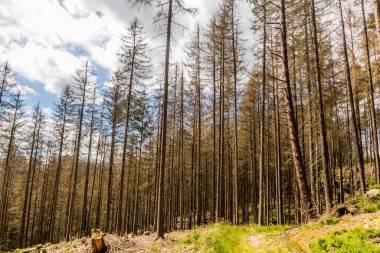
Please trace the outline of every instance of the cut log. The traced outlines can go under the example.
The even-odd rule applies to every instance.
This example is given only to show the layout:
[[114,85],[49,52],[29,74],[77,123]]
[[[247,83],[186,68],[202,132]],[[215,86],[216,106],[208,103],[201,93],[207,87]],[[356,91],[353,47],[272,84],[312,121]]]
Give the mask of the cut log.
[[92,252],[95,253],[103,253],[107,252],[107,247],[105,244],[104,239],[104,235],[101,231],[100,229],[92,229],[91,232],[91,238]]

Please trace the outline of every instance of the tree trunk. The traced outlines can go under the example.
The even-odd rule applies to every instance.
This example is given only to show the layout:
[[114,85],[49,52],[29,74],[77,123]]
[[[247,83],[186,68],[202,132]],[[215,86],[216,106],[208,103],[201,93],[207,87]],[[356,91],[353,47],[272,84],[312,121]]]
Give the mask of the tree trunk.
[[380,48],[380,0],[374,0],[375,6],[375,14],[376,24],[378,39],[379,50]]
[[75,155],[75,158],[73,174],[73,183],[70,190],[69,197],[69,207],[67,217],[67,222],[65,237],[66,241],[70,240],[72,225],[73,220],[73,216],[76,193],[77,180],[78,178],[79,161],[81,145],[82,133],[83,122],[85,102],[86,92],[86,88],[88,80],[87,81],[88,75],[88,61],[86,61],[85,70],[85,74],[83,82],[83,90],[80,110],[79,115],[79,120],[77,140]]
[[263,17],[263,43],[262,66],[262,88],[261,103],[260,134],[260,158],[259,181],[259,204],[258,225],[265,225],[264,216],[264,176],[264,143],[265,121],[265,106],[266,84],[266,42],[267,38],[266,25],[266,2],[264,2],[263,5],[264,12]]
[[235,2],[232,0],[231,4],[231,8],[232,36],[232,44],[233,62],[234,84],[234,88],[233,86],[234,92],[234,156],[233,179],[233,221],[234,225],[239,225],[239,219],[238,196],[238,164],[239,160],[238,151],[238,124],[237,91],[237,60],[235,30],[234,10],[234,6]]
[[172,8],[173,0],[169,0],[168,18],[167,27],[166,47],[165,60],[164,85],[163,109],[162,120],[161,150],[160,172],[159,175],[158,189],[157,212],[157,237],[164,238],[165,227],[164,220],[164,198],[165,176],[166,147],[167,123],[167,119],[168,97],[169,75],[169,68],[170,44],[171,36],[172,14]]
[[29,159],[29,163],[27,177],[25,189],[24,199],[23,206],[22,218],[20,231],[19,242],[19,247],[21,248],[25,246],[24,244],[25,234],[25,228],[26,214],[28,202],[30,178],[31,172],[32,171],[33,157],[35,145],[35,141],[37,132],[38,120],[39,109],[37,107],[36,109],[36,113],[37,113],[34,125],[30,154]]
[[86,236],[88,227],[87,220],[87,213],[88,211],[87,206],[88,186],[89,180],[89,176],[91,164],[92,142],[94,127],[96,99],[96,87],[94,88],[93,99],[91,116],[90,127],[90,133],[89,137],[88,150],[86,166],[85,179],[85,184],[83,194],[83,202],[82,215],[81,234],[82,236]]
[[323,177],[325,201],[326,211],[329,212],[331,208],[332,202],[332,196],[330,183],[329,160],[329,155],[326,130],[325,113],[323,98],[322,83],[321,69],[320,65],[319,52],[319,47],[317,26],[316,22],[315,7],[314,0],[311,0],[311,8],[313,31],[313,38],[315,57],[315,68],[317,76],[318,101],[319,109],[320,133],[322,153],[322,163]]
[[293,157],[294,165],[296,172],[297,181],[300,192],[300,197],[302,209],[305,221],[312,216],[312,204],[310,195],[310,191],[307,183],[306,172],[304,168],[303,160],[298,137],[298,128],[294,112],[293,100],[292,95],[289,73],[288,52],[287,54],[288,47],[287,43],[286,12],[285,0],[281,0],[281,31],[282,29],[281,38],[282,52],[283,68],[285,91],[285,97],[287,106],[288,122],[289,131]]
[[339,4],[340,18],[342,33],[344,58],[347,81],[347,88],[349,99],[351,114],[351,119],[354,130],[355,138],[355,144],[359,166],[359,175],[360,181],[361,193],[364,194],[366,189],[365,185],[364,170],[363,154],[362,150],[360,134],[358,129],[358,125],[357,120],[353,94],[350,67],[349,63],[347,47],[345,31],[344,19],[343,14],[342,2],[343,1],[339,0]]
[[[367,27],[366,16],[364,5],[364,0],[361,0],[361,6],[363,22],[364,34],[366,54],[367,67],[368,71],[369,85],[369,89],[368,94],[369,92],[370,112],[371,126],[373,142],[373,147],[375,162],[375,169],[376,173],[377,183],[380,184],[380,170],[379,149],[378,142],[377,127],[376,112],[375,108],[374,95],[374,90],[372,73],[372,69],[370,57],[370,52],[369,48],[368,35]],[[375,0],[377,1],[378,10],[376,10],[380,13],[379,0]],[[379,38],[380,41],[380,35]]]

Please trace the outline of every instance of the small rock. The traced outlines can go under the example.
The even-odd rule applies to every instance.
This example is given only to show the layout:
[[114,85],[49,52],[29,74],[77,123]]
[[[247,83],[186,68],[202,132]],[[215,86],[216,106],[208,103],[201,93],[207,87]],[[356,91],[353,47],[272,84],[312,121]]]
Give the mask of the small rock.
[[366,194],[365,196],[370,198],[375,197],[379,195],[380,195],[380,189],[371,189],[373,190],[369,190]]
[[150,235],[150,231],[146,231],[145,230],[144,235]]

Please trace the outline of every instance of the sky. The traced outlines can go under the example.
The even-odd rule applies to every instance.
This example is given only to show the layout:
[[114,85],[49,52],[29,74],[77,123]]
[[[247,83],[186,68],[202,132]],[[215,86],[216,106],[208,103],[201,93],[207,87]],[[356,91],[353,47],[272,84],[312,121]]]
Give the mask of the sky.
[[[109,80],[112,73],[117,68],[118,62],[117,53],[121,44],[121,35],[126,32],[125,28],[136,16],[144,24],[146,36],[152,49],[152,62],[155,70],[160,69],[163,40],[159,38],[153,39],[156,35],[162,33],[162,24],[153,24],[154,8],[149,8],[133,6],[126,0],[0,0],[0,63],[8,61],[16,75],[16,80],[22,87],[25,103],[30,106],[39,102],[43,108],[51,108],[56,101],[61,90],[70,80],[76,69],[80,68],[88,58],[96,70],[98,84],[102,85]],[[174,25],[174,40],[172,48],[172,55],[174,60],[181,60],[184,54],[184,48],[197,22],[205,25],[213,14],[220,0],[184,0],[186,7],[198,8],[198,14],[194,16],[188,14],[175,16],[174,21],[188,27],[189,31]],[[239,7],[237,11],[241,18],[241,29],[246,32],[243,35],[249,48],[251,36],[250,25],[250,10],[246,1],[239,1]]]

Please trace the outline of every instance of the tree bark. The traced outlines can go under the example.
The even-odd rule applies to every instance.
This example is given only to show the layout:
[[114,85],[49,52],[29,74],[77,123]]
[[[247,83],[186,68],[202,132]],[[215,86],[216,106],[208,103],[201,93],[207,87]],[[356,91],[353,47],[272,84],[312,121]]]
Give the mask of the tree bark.
[[353,94],[350,67],[349,63],[347,47],[345,31],[344,19],[343,15],[342,0],[339,0],[339,4],[340,18],[342,33],[343,46],[344,60],[345,68],[347,79],[346,84],[347,82],[347,88],[349,99],[351,114],[351,119],[354,130],[355,138],[355,144],[359,166],[359,173],[361,193],[364,194],[366,189],[365,185],[364,168],[363,155],[361,143],[360,133],[358,129],[358,125],[357,120]]
[[329,160],[329,155],[326,130],[325,113],[323,98],[321,69],[320,65],[319,52],[319,47],[317,26],[316,22],[315,7],[314,0],[311,0],[311,8],[313,31],[313,36],[315,63],[315,68],[317,76],[318,101],[319,109],[320,136],[321,140],[322,156],[322,162],[323,178],[325,201],[326,211],[329,212],[331,208],[332,204],[332,196],[330,183]]
[[165,173],[166,151],[167,119],[168,97],[169,75],[169,64],[171,35],[172,15],[172,8],[173,0],[169,0],[167,29],[165,61],[164,84],[163,110],[162,119],[161,149],[159,181],[158,184],[158,188],[157,213],[157,237],[164,238],[165,227],[164,222],[164,201]]
[[289,73],[288,53],[286,19],[286,11],[285,0],[281,0],[281,14],[280,12],[281,20],[281,36],[282,54],[283,68],[285,96],[287,107],[288,121],[288,125],[293,157],[294,165],[296,173],[297,181],[300,193],[300,197],[302,209],[304,217],[304,222],[313,215],[312,210],[312,206],[309,187],[308,187],[305,168],[304,167],[302,155],[299,143],[298,134],[298,128],[294,112],[294,108],[291,87]]
[[259,208],[258,221],[258,225],[265,225],[264,214],[264,187],[265,189],[264,182],[264,146],[265,118],[265,110],[266,80],[266,43],[267,39],[266,24],[266,3],[264,0],[263,7],[264,12],[263,17],[263,41],[262,64],[262,88],[261,103],[260,134],[260,158],[259,181]]
[[[379,150],[377,130],[377,125],[375,105],[374,98],[374,89],[372,73],[372,67],[370,58],[370,54],[368,38],[367,24],[366,19],[366,15],[364,5],[364,0],[361,0],[361,8],[362,12],[363,24],[365,44],[365,49],[367,65],[369,82],[369,89],[368,94],[369,92],[370,112],[371,126],[373,142],[373,147],[375,162],[375,169],[376,173],[377,183],[380,184],[380,167]],[[378,7],[378,12],[380,12],[380,7]],[[378,2],[380,0],[375,0]],[[380,35],[379,38],[380,40]]]

